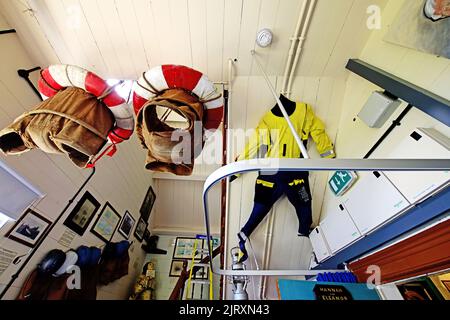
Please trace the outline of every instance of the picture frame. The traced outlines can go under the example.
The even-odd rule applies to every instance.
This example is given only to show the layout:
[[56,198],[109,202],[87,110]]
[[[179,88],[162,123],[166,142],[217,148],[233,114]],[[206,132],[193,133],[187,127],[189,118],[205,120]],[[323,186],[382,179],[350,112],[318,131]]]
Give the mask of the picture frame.
[[[192,259],[193,252],[196,239],[198,241],[197,245],[198,249],[202,249],[203,245],[202,246],[203,240],[194,238],[184,237],[177,237],[176,240],[174,249],[173,254],[173,259]],[[198,252],[195,256],[194,260],[201,260],[202,258],[202,254]]]
[[417,279],[417,280],[403,284],[397,285],[397,287],[405,300],[426,300],[424,301],[433,300],[441,300],[441,295],[433,285],[431,280],[429,281],[426,279]]
[[52,222],[35,211],[29,208],[27,210],[7,233],[5,237],[32,248],[38,243],[42,236],[50,226],[51,226]]
[[156,195],[151,185],[149,187],[140,208],[140,215],[147,223],[154,205],[156,199]]
[[144,233],[144,239],[146,239],[146,240],[150,238],[151,234],[149,229],[147,228]]
[[173,259],[171,263],[169,274],[169,277],[179,277],[181,274],[184,267],[188,268],[187,267],[187,263],[188,264],[187,260],[179,260]]
[[81,236],[83,235],[89,226],[95,215],[101,206],[101,205],[95,198],[92,194],[86,191],[66,219],[63,224],[76,233]]
[[129,235],[130,236],[136,221],[133,217],[127,209],[120,223],[118,231],[119,231],[119,233],[127,239],[129,239]]
[[91,230],[92,233],[105,242],[109,242],[113,235],[121,220],[121,217],[117,211],[113,207],[109,202],[106,202],[96,220]]
[[448,291],[450,294],[450,280],[441,280],[441,281],[444,286]]
[[193,276],[194,279],[203,280],[208,280],[209,278],[209,273],[207,268],[203,267],[197,267],[199,268],[195,274]]
[[146,229],[147,231],[148,222],[146,221],[141,217],[140,217],[135,229],[134,234],[137,240],[141,242],[143,241],[144,236]]

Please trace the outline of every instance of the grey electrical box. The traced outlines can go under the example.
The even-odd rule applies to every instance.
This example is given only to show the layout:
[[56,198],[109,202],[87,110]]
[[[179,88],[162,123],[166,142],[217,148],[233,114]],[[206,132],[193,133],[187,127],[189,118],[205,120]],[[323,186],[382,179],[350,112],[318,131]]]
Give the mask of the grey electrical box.
[[358,115],[359,118],[371,128],[381,128],[401,103],[401,101],[390,96],[380,91],[375,91],[371,96]]

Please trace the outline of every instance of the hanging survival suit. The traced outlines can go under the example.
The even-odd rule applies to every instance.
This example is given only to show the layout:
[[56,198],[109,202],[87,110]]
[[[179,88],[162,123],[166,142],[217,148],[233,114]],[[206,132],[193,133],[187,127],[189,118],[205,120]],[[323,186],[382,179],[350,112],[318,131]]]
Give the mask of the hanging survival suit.
[[81,89],[73,87],[68,87],[51,98],[40,103],[34,110],[24,113],[11,124],[0,132],[0,149],[7,154],[19,154],[37,148],[47,153],[66,154],[74,164],[80,167],[85,167],[91,159],[103,146],[107,141],[107,137],[114,124],[114,118],[110,111],[94,96]]
[[79,167],[91,167],[105,154],[112,156],[116,150],[116,145],[129,139],[133,132],[134,126],[134,117],[130,107],[107,82],[92,72],[76,66],[68,65],[53,65],[41,71],[41,76],[38,82],[39,91],[44,100],[34,110],[24,113],[9,126],[0,132],[0,149],[6,154],[19,154],[37,148],[47,153],[65,154]]
[[[137,119],[136,130],[142,144],[148,151],[146,163],[146,168],[153,171],[173,173],[177,175],[191,175],[194,165],[195,158],[200,154],[204,144],[204,130],[216,130],[222,122],[224,99],[217,91],[214,85],[207,76],[198,71],[188,67],[179,65],[161,65],[153,68],[143,73],[134,86],[133,99],[133,104]],[[187,123],[187,129],[173,128],[166,120],[164,115],[159,119],[157,114],[158,106],[168,109],[184,118]]]
[[[193,170],[195,158],[200,154],[204,145],[203,132],[203,127],[200,125],[203,118],[203,104],[195,97],[183,89],[168,89],[161,94],[148,101],[139,111],[137,115],[136,128],[136,132],[144,148],[148,150],[146,162],[146,169],[159,172],[169,172],[178,175],[190,175]],[[172,110],[183,117],[188,120],[188,128],[184,129],[173,128],[166,123],[160,120],[156,111],[158,106],[162,106]],[[196,130],[196,123],[199,130]]]
[[[268,158],[301,158],[301,151],[295,140],[287,122],[284,117],[275,115],[271,110],[264,115],[246,146],[243,153],[236,160],[248,160],[260,156]],[[295,129],[299,134],[305,145],[309,137],[312,137],[316,145],[317,150],[322,158],[335,158],[334,145],[326,133],[324,124],[314,113],[312,107],[308,104],[297,102],[293,113],[289,117]],[[261,155],[261,149],[264,149],[266,155]]]

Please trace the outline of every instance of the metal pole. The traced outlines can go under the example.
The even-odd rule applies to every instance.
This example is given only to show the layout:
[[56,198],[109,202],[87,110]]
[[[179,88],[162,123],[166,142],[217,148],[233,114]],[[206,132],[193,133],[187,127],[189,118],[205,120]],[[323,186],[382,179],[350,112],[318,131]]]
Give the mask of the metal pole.
[[277,103],[284,117],[287,122],[290,129],[300,149],[302,154],[305,159],[310,159],[308,152],[303,143],[291,121],[287,112],[274,89],[268,77],[257,58],[255,50],[252,50],[251,53],[256,63],[263,75],[272,94],[276,100]]

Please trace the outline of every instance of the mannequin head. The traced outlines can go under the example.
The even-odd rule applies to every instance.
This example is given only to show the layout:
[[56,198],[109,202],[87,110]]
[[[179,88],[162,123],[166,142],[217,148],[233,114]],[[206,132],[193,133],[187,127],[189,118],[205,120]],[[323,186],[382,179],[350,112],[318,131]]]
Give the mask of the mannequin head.
[[[282,94],[281,93],[279,98],[289,116],[295,111],[296,106],[296,102],[292,101],[286,97]],[[283,117],[283,115],[278,105],[279,104],[276,104],[271,111],[272,111],[273,114],[279,117]]]

